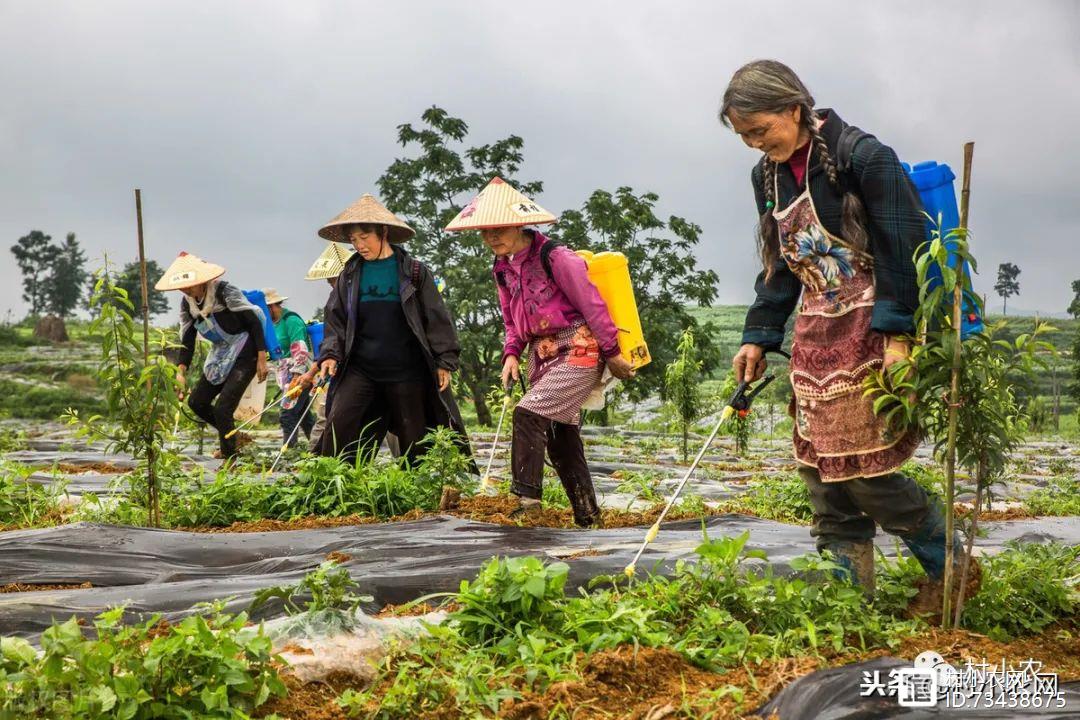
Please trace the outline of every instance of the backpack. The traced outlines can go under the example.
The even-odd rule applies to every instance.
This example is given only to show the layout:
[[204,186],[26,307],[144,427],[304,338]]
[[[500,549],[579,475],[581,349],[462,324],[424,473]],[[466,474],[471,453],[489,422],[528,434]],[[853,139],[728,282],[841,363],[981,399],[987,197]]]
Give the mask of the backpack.
[[[874,136],[853,125],[843,127],[838,141],[836,155],[837,169],[842,173],[851,172],[853,154],[858,143]],[[962,319],[961,338],[965,339],[983,329],[983,323],[977,301],[966,292],[962,304]],[[943,204],[938,194],[924,191],[912,178],[913,170],[908,164],[901,163],[919,194],[925,211],[932,217],[938,216]],[[934,266],[930,272],[932,288],[941,282],[940,271]],[[926,225],[926,239],[931,241],[934,224],[929,218]],[[949,202],[952,212],[942,214],[943,221],[950,219],[950,215],[955,216],[955,199]],[[947,231],[953,222],[943,222]],[[949,173],[946,180],[953,177],[946,165],[945,170]],[[915,166],[915,172],[921,172],[920,166]],[[965,262],[965,274],[970,271]],[[955,197],[951,189],[946,193]],[[937,163],[925,163],[930,166]]]

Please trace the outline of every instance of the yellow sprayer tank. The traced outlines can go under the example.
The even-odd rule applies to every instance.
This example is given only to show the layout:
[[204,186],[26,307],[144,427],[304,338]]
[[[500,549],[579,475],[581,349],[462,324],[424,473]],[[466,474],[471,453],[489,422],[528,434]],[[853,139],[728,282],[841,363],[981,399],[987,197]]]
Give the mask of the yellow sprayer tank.
[[651,359],[644,337],[630,276],[627,258],[620,252],[608,252],[594,253],[584,250],[580,250],[576,253],[587,261],[589,278],[598,290],[618,331],[621,354],[636,369],[648,364]]

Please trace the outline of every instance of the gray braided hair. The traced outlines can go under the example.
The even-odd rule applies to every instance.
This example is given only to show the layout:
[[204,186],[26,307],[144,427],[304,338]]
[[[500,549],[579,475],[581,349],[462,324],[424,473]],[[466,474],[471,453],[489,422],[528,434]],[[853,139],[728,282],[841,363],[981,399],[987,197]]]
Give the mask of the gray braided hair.
[[[843,185],[835,162],[820,132],[819,117],[814,109],[815,99],[793,70],[781,62],[773,60],[755,60],[736,70],[724,93],[718,117],[725,126],[731,127],[729,116],[732,111],[742,116],[757,113],[780,113],[797,106],[801,109],[800,122],[812,138],[821,164],[831,187],[842,195],[842,235],[846,243],[859,253],[865,253],[869,243],[865,209],[859,196]],[[779,256],[779,243],[777,225],[773,218],[770,203],[775,204],[778,200],[774,195],[774,183],[777,165],[766,157],[762,161],[762,189],[767,205],[759,220],[757,232],[758,247],[767,280],[771,278]]]

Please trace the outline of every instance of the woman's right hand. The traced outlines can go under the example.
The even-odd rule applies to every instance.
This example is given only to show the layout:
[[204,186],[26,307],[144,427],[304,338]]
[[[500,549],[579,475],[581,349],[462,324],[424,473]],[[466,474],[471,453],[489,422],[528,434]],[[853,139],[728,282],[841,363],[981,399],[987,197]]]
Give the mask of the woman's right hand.
[[334,359],[325,359],[320,366],[320,378],[334,377],[336,373],[338,362]]
[[511,385],[511,381],[516,382],[520,379],[520,362],[518,358],[511,355],[504,360],[501,377],[503,389],[508,389]]
[[767,367],[767,361],[762,346],[748,343],[741,346],[733,360],[733,369],[739,381],[753,382],[762,377]]

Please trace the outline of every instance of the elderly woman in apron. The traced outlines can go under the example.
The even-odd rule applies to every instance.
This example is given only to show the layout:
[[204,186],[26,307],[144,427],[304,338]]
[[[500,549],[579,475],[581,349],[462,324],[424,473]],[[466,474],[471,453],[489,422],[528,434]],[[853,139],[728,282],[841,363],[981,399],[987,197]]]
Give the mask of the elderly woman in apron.
[[239,289],[219,278],[226,271],[220,266],[208,263],[193,255],[182,252],[154,287],[159,290],[180,290],[183,294],[180,304],[180,330],[182,347],[178,364],[178,382],[183,386],[185,374],[193,358],[196,333],[211,343],[199,381],[188,399],[189,406],[196,415],[218,431],[221,458],[233,458],[237,452],[237,439],[228,436],[234,427],[234,413],[251,380],[256,377],[262,382],[268,375],[267,351],[263,333],[264,321],[261,310],[250,304]]
[[450,231],[477,230],[496,257],[493,268],[503,317],[505,335],[502,376],[503,387],[520,379],[520,358],[528,345],[529,389],[514,410],[511,451],[512,493],[519,498],[519,507],[511,514],[521,516],[540,511],[545,449],[570,499],[577,526],[599,526],[601,517],[580,434],[581,407],[600,381],[605,365],[616,378],[627,379],[634,374],[628,361],[620,355],[617,332],[604,301],[588,277],[585,260],[528,226],[555,222],[555,217],[497,177],[446,227]]
[[868,373],[888,367],[908,355],[918,292],[913,255],[925,238],[925,223],[919,198],[892,149],[868,134],[851,150],[850,168],[837,167],[838,146],[845,124],[835,111],[815,108],[814,99],[792,70],[777,61],[755,61],[737,70],[725,92],[719,117],[749,145],[764,154],[751,173],[759,222],[759,247],[763,268],[755,283],[756,299],[747,314],[741,348],[734,359],[734,369],[745,381],[761,378],[766,365],[764,353],[782,346],[787,318],[799,303],[792,347],[791,379],[794,390],[794,456],[810,493],[818,550],[830,550],[871,598],[874,591],[874,524],[902,539],[927,573],[916,604],[928,608],[941,596],[946,537],[942,511],[914,481],[899,471],[920,443],[916,433],[893,434],[863,396],[862,383]]

